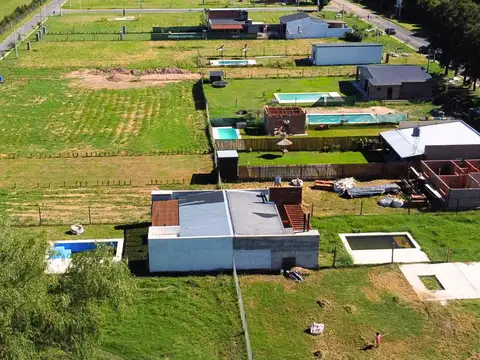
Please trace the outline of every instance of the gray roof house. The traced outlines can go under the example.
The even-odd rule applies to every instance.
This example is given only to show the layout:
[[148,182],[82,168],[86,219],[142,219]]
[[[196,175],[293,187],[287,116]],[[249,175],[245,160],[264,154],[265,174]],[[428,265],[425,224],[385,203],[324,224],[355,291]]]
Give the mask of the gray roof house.
[[347,27],[345,23],[341,21],[328,21],[317,18],[311,17],[305,12],[300,12],[280,17],[281,35],[287,39],[314,38],[338,38],[343,37],[344,34],[353,30]]
[[359,83],[360,88],[365,92],[368,99],[375,100],[379,100],[402,99],[406,100],[425,99],[431,99],[433,95],[434,82],[431,76],[420,66],[408,65],[370,65],[366,66],[358,66],[356,79]]
[[301,188],[273,188],[262,190],[211,190],[189,191],[152,191],[152,225],[149,229],[148,238],[148,262],[150,272],[198,272],[232,270],[234,262],[237,270],[251,270],[272,271],[295,266],[318,268],[319,235],[318,231],[310,229],[309,222],[301,207]]

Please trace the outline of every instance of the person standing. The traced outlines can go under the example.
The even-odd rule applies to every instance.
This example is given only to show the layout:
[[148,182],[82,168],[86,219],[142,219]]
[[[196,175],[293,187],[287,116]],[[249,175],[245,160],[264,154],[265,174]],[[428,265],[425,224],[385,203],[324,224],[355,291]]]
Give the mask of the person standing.
[[375,343],[375,347],[377,347],[378,348],[382,342],[383,338],[383,336],[378,332],[376,332]]

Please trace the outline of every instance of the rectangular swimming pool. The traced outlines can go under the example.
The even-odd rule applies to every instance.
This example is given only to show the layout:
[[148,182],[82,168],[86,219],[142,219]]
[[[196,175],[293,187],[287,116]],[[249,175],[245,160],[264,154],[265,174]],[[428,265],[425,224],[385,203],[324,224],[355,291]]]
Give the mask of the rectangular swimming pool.
[[275,98],[279,104],[313,104],[319,102],[323,105],[326,105],[326,103],[334,98],[338,98],[341,99],[340,95],[336,92],[306,92],[302,93],[274,93]]
[[212,128],[213,132],[213,135],[214,139],[219,140],[232,140],[241,139],[241,136],[239,130],[231,127],[218,127],[216,128]]
[[96,248],[100,244],[104,244],[112,248],[112,256],[114,261],[119,262],[122,257],[124,240],[122,237],[117,239],[102,239],[80,240],[65,240],[50,242],[50,247],[46,255],[47,265],[47,273],[62,273],[66,271],[70,265],[72,260],[72,255],[76,253],[92,250]]
[[233,59],[235,60],[211,60],[210,63],[211,66],[247,66],[256,65],[256,60],[252,60],[242,59],[237,60]]
[[376,123],[378,122],[375,116],[369,113],[358,113],[354,114],[307,114],[307,123],[312,125],[323,124],[327,124],[331,125],[338,124],[363,124]]
[[426,254],[422,251],[419,245],[408,232],[403,232],[379,233],[359,233],[339,234],[343,244],[353,260],[354,264],[383,264],[392,262],[392,246],[393,248],[393,262],[400,263],[428,262],[429,260]]

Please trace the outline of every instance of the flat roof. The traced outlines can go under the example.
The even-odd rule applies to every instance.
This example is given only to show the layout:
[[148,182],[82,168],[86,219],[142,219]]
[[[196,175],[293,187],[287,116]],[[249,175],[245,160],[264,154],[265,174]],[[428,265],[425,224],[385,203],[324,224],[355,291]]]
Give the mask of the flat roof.
[[270,202],[264,202],[260,194],[264,194],[268,197],[268,190],[226,190],[228,205],[232,221],[234,235],[281,235],[286,234],[283,224],[278,212],[275,204]]
[[480,134],[462,121],[441,124],[431,125],[420,127],[420,133],[418,137],[412,136],[414,128],[392,130],[380,133],[380,135],[401,158],[407,158],[424,154],[426,145],[480,145]]
[[321,47],[383,47],[383,45],[382,44],[370,43],[320,43],[318,44],[312,44],[312,47],[320,48]]
[[179,202],[179,213],[180,237],[224,236],[231,235],[229,218],[227,212],[224,195],[222,191],[211,191],[187,192],[186,193],[178,192],[172,193]]
[[306,18],[310,18],[310,17],[307,13],[303,12],[298,12],[296,13],[283,16],[280,17],[280,21],[281,23],[285,22],[294,21]]
[[217,150],[217,154],[218,158],[238,158],[239,156],[237,151],[235,150]]

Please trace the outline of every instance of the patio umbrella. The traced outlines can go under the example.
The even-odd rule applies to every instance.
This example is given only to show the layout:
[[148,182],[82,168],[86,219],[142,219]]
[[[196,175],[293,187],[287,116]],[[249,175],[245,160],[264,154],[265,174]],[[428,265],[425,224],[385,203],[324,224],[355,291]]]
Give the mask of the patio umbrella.
[[281,147],[282,155],[282,156],[288,151],[284,148],[287,146],[293,145],[292,144],[292,142],[286,138],[284,138],[278,142],[277,145]]

